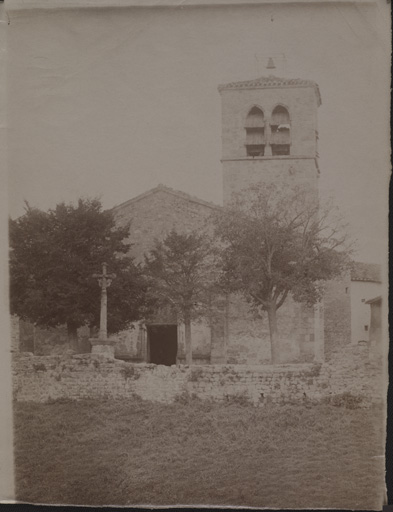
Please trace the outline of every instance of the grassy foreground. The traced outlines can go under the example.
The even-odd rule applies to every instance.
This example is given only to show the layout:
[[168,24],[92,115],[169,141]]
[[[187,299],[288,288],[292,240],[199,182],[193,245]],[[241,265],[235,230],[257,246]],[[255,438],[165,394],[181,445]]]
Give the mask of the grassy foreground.
[[238,404],[218,404],[196,401],[163,405],[134,400],[124,401],[91,401],[45,404],[15,403],[15,455],[17,499],[24,502],[97,505],[108,504],[124,505],[137,504],[203,504],[266,507],[380,509],[382,505],[384,478],[382,419],[381,410],[348,409],[329,405],[306,406],[270,406],[259,408]]

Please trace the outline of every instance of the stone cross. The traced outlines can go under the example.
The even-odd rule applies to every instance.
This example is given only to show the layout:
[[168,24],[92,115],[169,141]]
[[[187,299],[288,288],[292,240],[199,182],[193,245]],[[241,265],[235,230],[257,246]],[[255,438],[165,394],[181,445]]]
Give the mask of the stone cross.
[[115,274],[107,274],[107,264],[103,262],[102,267],[102,274],[94,274],[93,277],[98,279],[99,284],[101,288],[101,302],[100,317],[100,321],[99,340],[107,340],[107,288],[111,285],[112,281],[116,276]]

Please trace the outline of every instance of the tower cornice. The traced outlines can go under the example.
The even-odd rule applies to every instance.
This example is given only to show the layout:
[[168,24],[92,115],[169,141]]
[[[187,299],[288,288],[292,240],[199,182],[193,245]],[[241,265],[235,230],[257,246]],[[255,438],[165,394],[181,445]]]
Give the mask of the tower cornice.
[[322,102],[318,84],[311,80],[295,78],[297,79],[276,77],[271,75],[267,77],[262,77],[255,79],[246,81],[234,82],[219,85],[218,89],[220,93],[225,90],[242,89],[262,89],[275,88],[273,89],[282,88],[299,88],[310,87],[314,88],[316,94],[318,106],[320,106]]

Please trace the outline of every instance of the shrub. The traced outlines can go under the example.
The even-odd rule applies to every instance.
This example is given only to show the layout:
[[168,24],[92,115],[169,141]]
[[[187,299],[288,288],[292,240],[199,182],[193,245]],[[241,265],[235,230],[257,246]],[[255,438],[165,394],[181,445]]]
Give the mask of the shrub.
[[345,392],[345,393],[328,396],[324,398],[323,402],[327,404],[332,405],[336,407],[344,407],[348,409],[356,409],[361,408],[364,404],[364,398],[358,395],[354,395],[349,392]]
[[316,377],[320,375],[320,373],[322,365],[320,364],[314,364],[310,370],[308,371],[307,372],[307,376],[310,377]]
[[43,371],[43,372],[47,371],[47,369],[44,363],[34,363],[33,365],[34,371],[38,372],[39,371]]
[[188,405],[194,399],[195,401],[195,398],[191,397],[189,393],[185,390],[183,392],[175,397],[175,403],[179,403],[183,405]]
[[246,392],[244,390],[243,392],[239,392],[233,395],[225,395],[227,402],[228,402],[232,404],[236,404],[244,406],[246,405],[250,405],[250,400]]
[[198,381],[201,377],[203,373],[203,370],[200,368],[192,368],[191,371],[189,378],[190,383],[191,382],[195,382]]
[[126,380],[129,379],[137,380],[140,376],[138,372],[136,372],[135,368],[132,366],[124,366],[121,370],[121,372],[123,376]]

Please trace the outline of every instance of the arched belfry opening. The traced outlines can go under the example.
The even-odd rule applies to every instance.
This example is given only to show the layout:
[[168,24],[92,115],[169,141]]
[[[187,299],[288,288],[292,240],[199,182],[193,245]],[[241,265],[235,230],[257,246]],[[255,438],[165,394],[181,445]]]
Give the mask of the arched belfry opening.
[[273,109],[270,126],[271,126],[271,137],[270,142],[273,156],[290,155],[290,143],[291,129],[289,112],[283,105],[279,105]]
[[[278,77],[270,74],[253,79],[219,85],[222,105],[222,154],[224,193],[224,205],[229,204],[233,199],[233,195],[254,183],[262,181],[268,183],[288,175],[288,169],[302,169],[302,173],[292,171],[291,184],[308,182],[317,195],[319,172],[317,158],[316,132],[317,128],[317,109],[321,104],[320,92],[317,84],[310,80]],[[270,62],[268,71],[274,71],[274,62]]]
[[264,156],[265,146],[265,126],[264,113],[259,107],[253,106],[247,115],[245,127],[246,133],[246,146],[247,156],[255,157],[260,156]]

